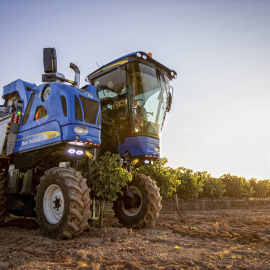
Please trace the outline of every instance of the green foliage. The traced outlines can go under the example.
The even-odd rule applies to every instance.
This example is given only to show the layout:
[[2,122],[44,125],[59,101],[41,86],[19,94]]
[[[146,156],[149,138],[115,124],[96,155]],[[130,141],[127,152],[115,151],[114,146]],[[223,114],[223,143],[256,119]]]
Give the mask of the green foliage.
[[243,197],[247,198],[251,197],[254,193],[253,189],[250,185],[246,180],[245,178],[231,175],[229,174],[225,174],[220,178],[225,185],[226,190],[225,195],[232,198],[243,198]]
[[225,185],[226,189],[225,195],[232,198],[240,198],[242,197],[243,189],[243,182],[241,178],[229,174],[225,174],[220,178]]
[[253,178],[251,178],[248,182],[249,184],[253,189],[255,193],[254,192],[254,197],[258,197],[256,198],[262,197],[266,197],[268,194],[270,190],[270,180],[261,180],[257,181],[257,179]]
[[244,182],[243,188],[243,192],[242,197],[247,198],[248,198],[252,197],[255,192],[248,182],[247,182],[245,178],[244,179],[243,184]]
[[[233,198],[248,198],[254,195],[256,197],[263,197],[270,196],[270,180],[258,180],[253,178],[248,181],[242,177],[234,176],[229,174],[225,174],[219,178],[214,178],[206,172],[193,172],[192,170],[181,167],[174,169],[170,167],[165,167],[168,159],[164,158],[162,160],[154,162],[154,165],[145,165],[136,169],[137,172],[148,176],[155,181],[160,190],[161,196],[167,198],[177,194],[179,198],[186,199],[196,199],[200,197],[209,198],[218,198],[224,195]],[[107,152],[97,161],[93,162],[92,171],[92,176],[93,180],[89,184],[95,197],[99,197],[100,199],[113,201],[117,199],[117,194],[122,193],[122,189],[126,184],[132,180],[132,175],[122,168],[121,156]],[[87,178],[87,163],[85,159],[79,163],[79,168],[85,178]]]
[[[102,199],[106,201],[114,201],[118,198],[118,193],[123,194],[122,189],[126,184],[132,180],[132,174],[126,171],[122,166],[121,157],[117,154],[111,154],[110,152],[106,152],[99,160],[93,162],[92,171],[92,180],[89,184],[90,187],[94,196],[94,197]],[[84,177],[87,176],[87,166],[85,161],[81,163],[79,167],[82,171]]]
[[214,178],[209,174],[208,173],[207,177],[203,183],[203,191],[200,195],[200,197],[213,199],[214,198],[218,198],[222,197],[225,192],[226,192],[225,188],[225,184],[218,178]]
[[203,183],[205,178],[205,174],[206,172],[201,173],[199,172],[195,173],[194,174],[192,170],[181,167],[180,166],[177,170],[178,179],[182,180],[181,181],[181,185],[177,188],[177,194],[179,198],[185,199],[198,198],[200,193],[203,191]]
[[169,167],[165,167],[166,162],[167,164],[167,160],[166,158],[162,158],[162,160],[154,162],[154,165],[145,165],[140,167],[137,171],[142,174],[149,176],[151,179],[155,181],[157,185],[160,189],[160,193],[163,198],[167,198],[175,194],[176,194],[177,188],[180,185],[181,181],[176,177],[178,177],[177,173],[174,169]]
[[252,179],[248,180],[248,182],[250,186],[251,187],[252,187],[255,193],[254,192],[254,196],[256,196],[256,192],[257,180],[256,178],[250,178]]

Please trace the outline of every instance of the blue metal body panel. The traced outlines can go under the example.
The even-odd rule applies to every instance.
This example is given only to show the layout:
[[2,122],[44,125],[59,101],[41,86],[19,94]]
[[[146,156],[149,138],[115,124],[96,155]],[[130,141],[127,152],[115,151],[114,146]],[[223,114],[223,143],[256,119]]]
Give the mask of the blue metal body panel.
[[8,96],[15,93],[15,92],[19,92],[18,93],[22,102],[23,108],[22,112],[23,114],[25,109],[31,94],[31,92],[26,90],[26,88],[27,86],[31,88],[32,89],[36,87],[36,84],[30,83],[23,81],[20,79],[17,80],[13,82],[8,85],[4,86],[3,90],[3,94],[2,98],[4,99]]
[[[51,89],[51,93],[47,101],[42,101],[42,92],[44,88],[47,84],[43,84],[35,88],[34,89],[35,96],[34,100],[27,123],[25,125],[21,125],[19,129],[19,133],[32,128],[38,125],[41,125],[47,122],[50,122],[55,120],[58,121],[61,126],[73,123],[82,125],[89,124],[82,121],[75,119],[75,112],[74,95],[76,95],[79,100],[79,96],[83,96],[89,98],[88,91],[80,91],[76,88],[71,86],[60,83],[50,83]],[[47,111],[48,115],[47,116],[36,121],[34,120],[36,111],[36,108],[41,105],[45,107]],[[64,96],[66,99],[67,108],[68,108],[66,118],[64,115],[60,98],[60,96]],[[92,99],[99,102],[99,99],[95,96],[92,95]],[[101,125],[93,125],[97,128],[101,129]]]
[[[62,86],[57,83],[53,83],[55,84],[51,84],[51,93],[47,101],[42,101],[42,92],[46,84],[43,84],[34,88],[34,92],[35,96],[28,120],[23,126],[21,122],[19,130],[19,134],[25,131],[52,121],[58,121],[62,125],[69,123],[71,120],[69,113],[66,118],[64,116],[60,99],[61,95],[65,96],[68,109],[71,107],[71,99],[70,95],[68,91],[63,91]],[[39,106],[43,106],[46,108],[48,115],[45,117],[38,120],[34,120],[36,112],[36,108]]]
[[97,97],[98,96],[97,93],[97,88],[95,86],[91,85],[87,85],[87,91],[91,93],[95,96]]
[[130,153],[132,158],[138,156],[148,155],[155,156],[159,156],[159,153],[155,151],[155,147],[160,145],[159,144],[159,139],[155,139],[150,137],[143,136],[140,136],[136,137],[129,137],[125,138],[125,142],[122,144],[118,146],[119,154],[122,156],[124,156],[126,152]]
[[[101,130],[97,128],[93,125],[88,127],[84,124],[85,125],[83,126],[88,128],[88,134],[84,135],[79,135],[74,132],[74,128],[79,125],[75,124],[69,124],[71,125],[66,125],[61,127],[63,135],[63,140],[66,141],[73,140],[77,140],[94,143],[94,144],[98,144],[100,145]],[[76,136],[79,136],[79,138],[76,138]]]
[[[38,86],[19,80],[17,80],[4,87],[3,97],[7,97],[11,94],[17,92],[23,105],[22,112],[22,117],[17,136],[14,153],[30,150],[58,142],[70,140],[79,140],[89,142],[101,145],[101,125],[97,125],[98,121],[98,116],[101,109],[100,102],[97,96],[96,87],[88,85],[86,90],[78,89],[72,86],[61,83],[46,83]],[[84,121],[84,111],[80,100],[80,96],[99,102],[99,106],[94,125]],[[26,123],[22,125],[28,103],[33,92],[34,98],[28,119]],[[75,119],[75,96],[77,97],[82,113],[82,121]],[[36,119],[35,115],[39,106],[44,106],[47,112],[47,116]],[[88,130],[88,134],[84,135],[79,135],[73,131],[76,126],[85,126]],[[51,85],[51,91],[47,101],[43,101],[42,97],[42,93],[46,85]],[[65,117],[61,100],[61,96],[65,96],[67,112]],[[27,91],[25,87],[29,86],[34,91]]]
[[57,121],[53,121],[35,127],[26,131],[22,132],[17,135],[17,138],[14,150],[13,151],[14,153],[23,151],[28,150],[34,148],[41,147],[45,145],[50,144],[57,142],[61,142],[62,140],[62,134],[60,126],[58,122]]

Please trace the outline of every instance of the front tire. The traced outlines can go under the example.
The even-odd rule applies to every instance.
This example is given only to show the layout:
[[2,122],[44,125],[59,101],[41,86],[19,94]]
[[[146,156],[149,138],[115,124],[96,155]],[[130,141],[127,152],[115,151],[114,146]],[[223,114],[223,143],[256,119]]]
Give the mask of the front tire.
[[161,204],[161,200],[162,198],[159,193],[159,189],[153,180],[146,176],[141,174],[134,174],[132,182],[129,185],[129,190],[139,199],[139,203],[134,207],[125,207],[125,204],[123,202],[123,197],[121,196],[114,202],[113,209],[115,213],[115,217],[119,220],[119,222],[125,226],[130,227],[135,227],[140,228],[154,226],[156,220],[162,207]]
[[78,172],[72,168],[69,169],[56,167],[48,170],[45,172],[44,176],[41,177],[39,186],[37,187],[36,208],[37,220],[44,235],[53,238],[63,239],[68,238],[70,239],[81,234],[88,225],[88,219],[90,215],[90,208],[91,202],[89,193],[90,191],[86,183],[86,179],[82,177],[80,172]]

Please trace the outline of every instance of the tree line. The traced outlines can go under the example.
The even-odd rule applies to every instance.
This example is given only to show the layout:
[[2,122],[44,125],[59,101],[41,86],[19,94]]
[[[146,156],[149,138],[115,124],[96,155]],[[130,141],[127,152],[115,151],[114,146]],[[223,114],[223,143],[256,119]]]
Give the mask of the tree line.
[[178,198],[185,199],[209,198],[211,199],[223,197],[236,198],[246,198],[255,197],[259,198],[266,197],[270,197],[270,179],[264,180],[258,180],[254,178],[247,180],[245,178],[229,174],[225,174],[218,178],[213,177],[205,171],[201,172],[194,172],[193,170],[180,167],[176,169],[166,166],[167,158],[163,158],[159,161],[155,161],[153,166],[145,165],[135,170],[138,172],[144,174],[150,177],[155,181],[160,190],[160,192],[163,198],[167,198],[177,194]]
[[[193,170],[180,167],[176,169],[166,166],[168,161],[165,157],[160,160],[155,161],[153,165],[144,165],[133,170],[134,173],[140,173],[148,176],[155,181],[160,190],[161,196],[167,198],[177,195],[178,199],[193,199],[206,198],[213,199],[222,197],[235,198],[243,198],[258,197],[256,198],[270,197],[270,179],[264,180],[258,180],[254,178],[247,180],[243,177],[239,177],[231,174],[225,174],[218,178],[212,177],[207,171],[199,172],[194,172]],[[88,179],[88,184],[91,189],[91,196],[106,201],[115,201],[119,193],[122,194],[123,189],[128,182],[132,181],[132,174],[127,172],[123,167],[123,163],[119,155],[107,152],[98,160],[92,162],[92,179],[88,178],[87,159],[80,161],[79,168],[84,177]]]

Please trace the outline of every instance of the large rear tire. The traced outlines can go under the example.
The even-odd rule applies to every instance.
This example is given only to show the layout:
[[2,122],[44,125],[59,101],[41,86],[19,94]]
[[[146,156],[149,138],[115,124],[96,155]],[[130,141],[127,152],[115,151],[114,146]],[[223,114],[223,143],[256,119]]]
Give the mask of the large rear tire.
[[5,186],[7,179],[7,173],[5,172],[0,172],[0,225],[4,223],[5,219],[8,214],[7,203],[7,195],[5,193]]
[[125,226],[130,227],[136,228],[151,227],[155,225],[155,220],[158,218],[161,207],[162,209],[161,202],[162,197],[160,196],[159,189],[153,180],[146,176],[141,174],[134,174],[132,182],[129,185],[129,191],[138,198],[140,197],[139,202],[134,208],[126,207],[123,201],[123,197],[121,196],[114,202],[113,209],[115,213],[115,217],[119,220],[119,222]]
[[90,190],[87,185],[86,179],[81,176],[81,173],[71,168],[70,169],[57,167],[47,170],[40,180],[40,183],[37,188],[36,207],[37,220],[44,235],[53,238],[63,239],[68,238],[70,239],[81,234],[88,225],[88,219],[90,215],[90,208],[91,202],[89,194]]

